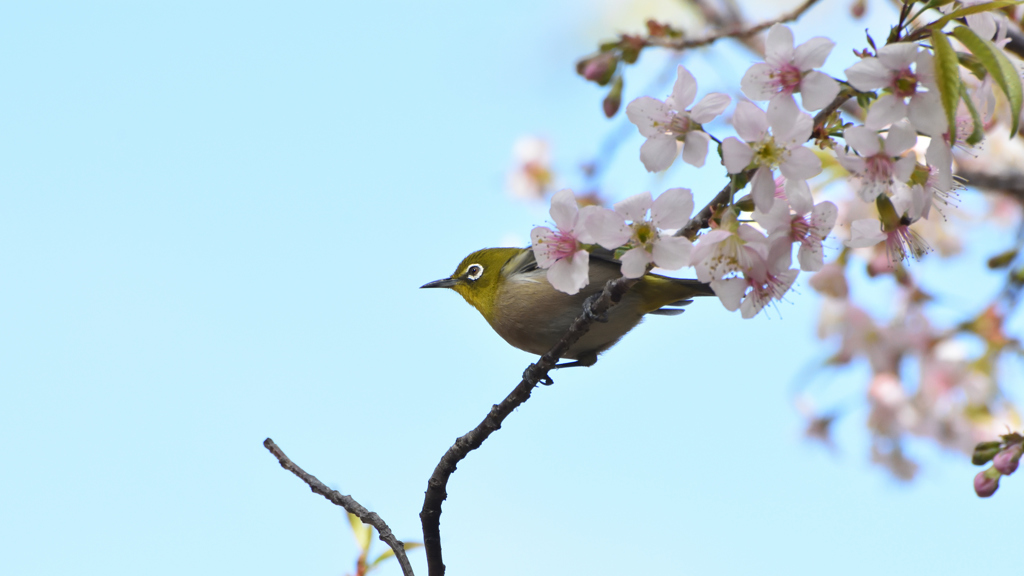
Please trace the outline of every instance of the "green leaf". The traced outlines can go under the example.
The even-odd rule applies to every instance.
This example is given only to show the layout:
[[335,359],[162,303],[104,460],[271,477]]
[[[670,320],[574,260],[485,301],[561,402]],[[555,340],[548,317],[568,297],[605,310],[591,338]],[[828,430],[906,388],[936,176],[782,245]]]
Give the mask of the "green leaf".
[[931,36],[935,57],[935,78],[938,85],[940,97],[946,115],[951,137],[955,137],[955,123],[956,113],[960,97],[960,88],[961,82],[959,72],[959,61],[953,48],[947,36],[943,33],[933,29]]
[[980,80],[983,80],[988,74],[980,60],[972,54],[958,51],[957,55],[960,65],[968,69],[974,76]]
[[980,37],[968,27],[960,26],[953,30],[953,35],[971,51],[973,55],[977,57],[1003,92],[1010,104],[1012,121],[1011,137],[1017,133],[1019,118],[1024,100],[1024,91],[1017,70],[1013,64],[1001,49],[989,40]]
[[942,17],[927,26],[935,30],[939,30],[952,20],[967,16],[973,14],[996,10],[1020,4],[1020,1],[994,1],[960,8]]
[[[374,568],[383,561],[388,559],[394,556],[394,552],[390,548],[382,553],[367,566],[371,569]],[[406,551],[424,546],[423,544],[418,542],[402,542]]]
[[371,543],[372,535],[372,527],[363,523],[355,514],[348,513],[349,520],[352,527],[353,533],[360,549],[364,554],[368,551]]
[[[961,97],[971,115],[973,127],[973,132],[965,139],[968,145],[973,146],[980,142],[984,137],[983,123],[973,101],[967,91],[965,86],[961,83]],[[949,133],[953,134],[953,130]]]

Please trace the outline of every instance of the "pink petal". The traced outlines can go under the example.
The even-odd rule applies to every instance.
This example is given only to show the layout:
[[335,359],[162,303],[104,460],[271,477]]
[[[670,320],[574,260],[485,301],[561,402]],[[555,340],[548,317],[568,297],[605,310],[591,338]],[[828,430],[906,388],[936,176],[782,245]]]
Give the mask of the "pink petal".
[[904,152],[908,150],[916,144],[917,140],[917,132],[910,126],[909,122],[901,121],[894,124],[890,129],[885,140],[885,145],[884,147],[886,155],[894,157],[899,156]]
[[731,97],[725,94],[719,93],[709,93],[702,98],[694,107],[690,112],[690,116],[693,121],[702,124],[711,121],[723,112],[728,106],[731,101]]
[[626,114],[630,121],[637,126],[642,136],[649,137],[665,133],[665,129],[672,119],[670,107],[665,102],[646,96],[642,96],[629,103],[626,108]]
[[822,167],[821,160],[809,149],[805,147],[791,149],[789,157],[778,168],[787,179],[800,179],[805,180],[814,177],[821,173]]
[[813,242],[801,244],[798,250],[797,258],[800,265],[800,269],[804,271],[812,272],[820,270],[824,266],[823,257],[823,251],[821,242]]
[[917,93],[910,99],[910,103],[907,109],[907,114],[912,125],[919,131],[933,138],[941,138],[949,131],[948,122],[940,98],[936,92]]
[[623,276],[629,278],[638,278],[642,276],[646,273],[646,266],[653,261],[652,254],[642,247],[637,247],[627,251],[621,258],[622,265],[621,270]]
[[819,237],[824,238],[833,228],[838,216],[838,209],[835,204],[829,201],[823,201],[814,207],[812,213],[810,222],[812,227],[812,231]]
[[832,78],[818,71],[811,71],[802,79],[800,87],[803,107],[809,111],[819,110],[829,104],[838,95],[840,88],[838,82]]
[[693,75],[683,66],[679,65],[677,68],[677,77],[672,94],[673,108],[677,111],[683,111],[693,103],[697,90],[697,83]]
[[551,244],[549,243],[555,235],[553,231],[546,227],[536,227],[531,230],[531,244],[539,267],[544,268],[550,268],[557,260],[550,254],[551,250]]
[[771,234],[781,230],[787,230],[787,235],[792,221],[789,207],[783,202],[774,202],[770,210],[765,212],[755,209],[753,216],[755,221]]
[[580,250],[571,257],[561,259],[548,269],[547,278],[550,284],[558,290],[570,294],[575,294],[589,283],[589,253],[584,250]]
[[813,119],[807,114],[800,111],[792,96],[780,93],[769,102],[768,111],[768,118],[777,141],[788,148],[802,145],[810,138],[813,128]]
[[915,155],[908,155],[897,160],[894,164],[893,177],[896,182],[908,182],[917,164]]
[[873,218],[855,220],[851,225],[851,239],[845,242],[847,246],[855,248],[873,246],[882,241],[886,240],[887,236],[882,230],[881,222]]
[[723,161],[729,173],[734,174],[741,172],[748,166],[753,158],[753,151],[750,146],[733,137],[728,137],[722,142],[723,157]]
[[756,208],[762,212],[769,212],[774,202],[775,187],[774,180],[771,169],[764,167],[759,167],[751,180],[751,195]]
[[747,283],[744,279],[735,277],[722,280],[715,280],[711,282],[711,286],[716,295],[719,297],[724,307],[730,311],[735,311],[740,307],[740,303],[747,287]]
[[772,80],[772,75],[774,71],[773,67],[766,63],[761,62],[753,65],[746,71],[741,81],[741,89],[744,95],[752,100],[759,101],[768,100],[775,94],[779,92],[779,85]]
[[886,94],[877,99],[870,107],[865,122],[866,126],[876,130],[881,129],[890,124],[906,117],[907,113],[907,107],[903,100],[892,94]]
[[738,102],[733,118],[733,124],[739,135],[742,139],[748,142],[753,142],[761,140],[767,132],[769,124],[766,113],[752,103],[745,101]]
[[870,157],[878,154],[881,150],[881,145],[879,136],[877,132],[864,126],[855,126],[846,129],[844,132],[844,138],[849,145],[857,152],[864,157]]
[[866,162],[864,158],[846,153],[842,150],[836,150],[837,159],[844,168],[852,174],[863,174],[866,168]]
[[889,69],[895,71],[907,68],[917,60],[918,51],[918,47],[915,43],[909,42],[899,42],[884,46],[878,50],[878,60]]
[[645,167],[648,172],[659,172],[665,170],[671,166],[678,152],[679,144],[675,137],[666,135],[656,135],[648,138],[640,148],[640,158]]
[[796,214],[805,214],[811,210],[813,205],[813,198],[808,185],[806,181],[802,179],[787,179],[785,185],[785,193],[790,206]]
[[824,63],[836,43],[826,37],[815,37],[803,43],[795,49],[793,63],[800,71],[806,71],[821,67]]
[[876,58],[869,57],[861,60],[845,70],[845,73],[851,85],[859,90],[866,91],[877,89],[887,86],[891,80],[892,76],[892,71]]
[[586,228],[596,243],[609,250],[613,250],[625,244],[632,237],[631,229],[627,226],[623,217],[616,212],[605,208],[599,208],[591,213],[586,220]]
[[952,160],[950,147],[940,138],[933,138],[930,143],[926,151],[926,161],[928,165],[937,169],[938,171],[935,187],[942,192],[947,192],[951,190],[953,184],[952,180],[951,167]]
[[690,264],[690,258],[693,248],[692,243],[686,238],[682,237],[662,236],[655,242],[652,255],[654,263],[658,266],[667,270],[676,270],[681,268]]
[[550,214],[556,225],[561,231],[566,232],[571,230],[575,224],[578,212],[578,205],[572,190],[568,189],[563,189],[552,196],[551,203]]
[[683,160],[689,164],[699,168],[703,166],[706,159],[710,137],[705,132],[697,130],[687,133],[684,142],[682,156]]
[[769,30],[766,41],[765,48],[765,59],[768,64],[774,67],[779,67],[780,65],[790,63],[794,55],[793,47],[794,43],[792,32],[789,28],[780,24],[775,24]]
[[614,210],[626,220],[634,222],[644,221],[647,213],[653,203],[651,192],[645,192],[633,195],[613,205]]
[[652,221],[657,228],[664,229],[677,229],[683,227],[689,220],[694,208],[694,203],[692,192],[686,188],[673,188],[666,191],[653,201],[651,208]]

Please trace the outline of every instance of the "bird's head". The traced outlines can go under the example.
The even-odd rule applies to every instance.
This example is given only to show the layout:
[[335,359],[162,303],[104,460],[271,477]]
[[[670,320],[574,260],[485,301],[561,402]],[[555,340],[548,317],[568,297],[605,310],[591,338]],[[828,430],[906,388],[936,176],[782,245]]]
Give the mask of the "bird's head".
[[523,252],[523,248],[486,248],[472,253],[463,259],[453,274],[449,277],[424,284],[421,288],[450,288],[462,295],[465,300],[479,310],[489,321],[492,317],[496,296],[505,279],[502,269],[509,260]]

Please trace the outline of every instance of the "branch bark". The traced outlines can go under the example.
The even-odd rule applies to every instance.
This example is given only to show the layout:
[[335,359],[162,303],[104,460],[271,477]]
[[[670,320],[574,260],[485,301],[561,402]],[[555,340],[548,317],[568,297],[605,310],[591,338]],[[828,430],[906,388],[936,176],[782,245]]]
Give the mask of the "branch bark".
[[528,399],[538,383],[550,380],[548,374],[555,366],[561,356],[581,337],[587,332],[594,321],[598,321],[611,307],[617,304],[626,291],[636,283],[638,279],[618,278],[607,283],[603,290],[593,302],[588,301],[582,314],[576,319],[562,338],[553,348],[525,370],[521,381],[501,403],[494,405],[481,423],[468,433],[457,439],[441,458],[429,480],[420,517],[423,528],[424,546],[430,576],[443,576],[445,569],[443,561],[439,526],[442,503],[447,498],[446,486],[449,478],[456,469],[458,463],[472,451],[480,447],[490,434],[499,429],[505,418]]
[[278,460],[282,468],[292,472],[307,484],[313,492],[323,496],[333,503],[342,507],[347,511],[355,515],[364,523],[374,527],[378,531],[379,539],[391,548],[402,569],[403,576],[415,576],[405,551],[404,544],[394,536],[390,528],[377,514],[366,509],[351,497],[329,488],[312,475],[307,473],[287,457],[283,452],[269,437],[263,444]]
[[806,0],[793,10],[774,19],[765,21],[749,27],[734,26],[698,39],[676,39],[656,37],[649,37],[645,39],[646,45],[663,47],[678,50],[698,47],[710,44],[722,38],[736,38],[743,39],[754,35],[769,28],[775,24],[794,21],[815,4],[819,0]]

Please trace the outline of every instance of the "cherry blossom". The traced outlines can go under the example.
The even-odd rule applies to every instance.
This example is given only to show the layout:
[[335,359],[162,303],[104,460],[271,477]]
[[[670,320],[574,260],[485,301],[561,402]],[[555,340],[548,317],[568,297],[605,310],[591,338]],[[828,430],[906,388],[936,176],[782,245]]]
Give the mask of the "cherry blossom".
[[629,119],[647,139],[640,149],[640,158],[648,172],[657,172],[669,168],[679,153],[680,142],[682,147],[682,159],[695,167],[703,167],[706,158],[710,137],[702,128],[701,124],[709,122],[722,113],[732,100],[728,95],[717,93],[706,94],[691,110],[686,110],[694,101],[697,90],[696,80],[686,68],[680,65],[677,69],[677,78],[671,95],[664,101],[646,96],[635,99],[627,105],[626,112]]
[[748,69],[741,82],[741,89],[748,98],[758,101],[790,96],[796,92],[801,92],[803,107],[808,110],[818,110],[824,107],[836,97],[839,91],[839,85],[833,78],[812,69],[821,67],[834,46],[835,42],[823,37],[815,37],[795,48],[792,32],[789,28],[780,24],[774,24],[768,32],[765,49],[765,62],[755,64]]
[[591,236],[586,230],[585,223],[595,208],[590,206],[579,209],[573,192],[569,189],[563,189],[552,197],[550,214],[558,230],[552,230],[547,227],[535,227],[531,232],[531,239],[534,253],[539,267],[548,269],[547,278],[553,287],[568,294],[575,294],[589,283],[589,254],[583,245],[594,242]]
[[719,280],[731,273],[736,272],[752,275],[764,275],[761,271],[765,269],[768,252],[768,240],[762,233],[748,224],[737,222],[735,211],[729,210],[724,213],[720,226],[701,236],[695,245],[691,257],[691,265],[695,267],[698,278],[704,282]]
[[897,182],[908,182],[916,165],[916,158],[912,155],[902,156],[906,151],[913,147],[917,140],[917,135],[909,123],[901,121],[893,125],[886,136],[880,136],[876,131],[865,126],[855,126],[844,130],[844,139],[860,156],[851,155],[837,150],[837,158],[840,164],[862,183],[856,192],[864,202],[872,202],[880,194],[889,193]]
[[788,239],[780,238],[772,241],[764,266],[759,266],[744,275],[710,281],[711,286],[725,307],[730,311],[741,310],[742,317],[746,319],[752,318],[773,300],[780,300],[792,285],[798,275],[798,271],[790,268],[791,262],[791,245]]
[[768,231],[770,240],[781,237],[786,239],[791,243],[799,243],[798,258],[801,269],[805,271],[818,271],[824,266],[822,243],[834,227],[839,210],[834,203],[825,200],[804,213],[791,213],[789,207],[782,202],[776,202],[770,212],[766,213],[755,211],[754,219]]
[[847,246],[855,248],[873,246],[884,240],[891,263],[905,260],[909,257],[917,260],[931,249],[915,231],[910,229],[910,224],[919,219],[924,206],[923,197],[924,193],[920,186],[907,188],[908,193],[897,197],[890,201],[886,196],[879,196],[876,203],[879,207],[881,221],[872,218],[857,220],[851,223],[851,238],[846,242]]
[[[865,123],[868,128],[877,130],[908,116],[916,129],[931,136],[942,135],[947,129],[947,123],[937,91],[932,57],[928,52],[920,51],[915,43],[897,42],[878,49],[876,57],[866,57],[845,70],[849,83],[859,90],[866,91],[884,89],[888,92],[877,99],[869,108]],[[920,87],[928,88],[930,92],[919,92]]]
[[752,165],[757,169],[751,181],[751,194],[756,207],[763,212],[770,211],[773,202],[775,190],[773,169],[777,167],[786,178],[786,189],[795,188],[806,184],[806,180],[821,173],[821,161],[812,151],[803,145],[811,135],[814,120],[807,114],[799,111],[793,99],[775,99],[770,102],[766,113],[753,104],[745,101],[738,103],[734,117],[734,125],[741,139],[730,137],[722,141],[723,161],[729,173],[734,174],[742,172]]
[[[673,271],[689,264],[692,244],[687,238],[673,236],[660,230],[682,228],[689,220],[695,204],[691,191],[685,188],[674,188],[664,192],[655,200],[648,191],[632,196],[614,205],[614,211],[598,207],[588,217],[586,225],[595,242],[608,249],[613,250],[623,247],[627,248],[620,258],[622,265],[622,275],[628,278],[637,278],[645,274],[650,263]],[[651,214],[651,219],[645,218],[649,210]]]

